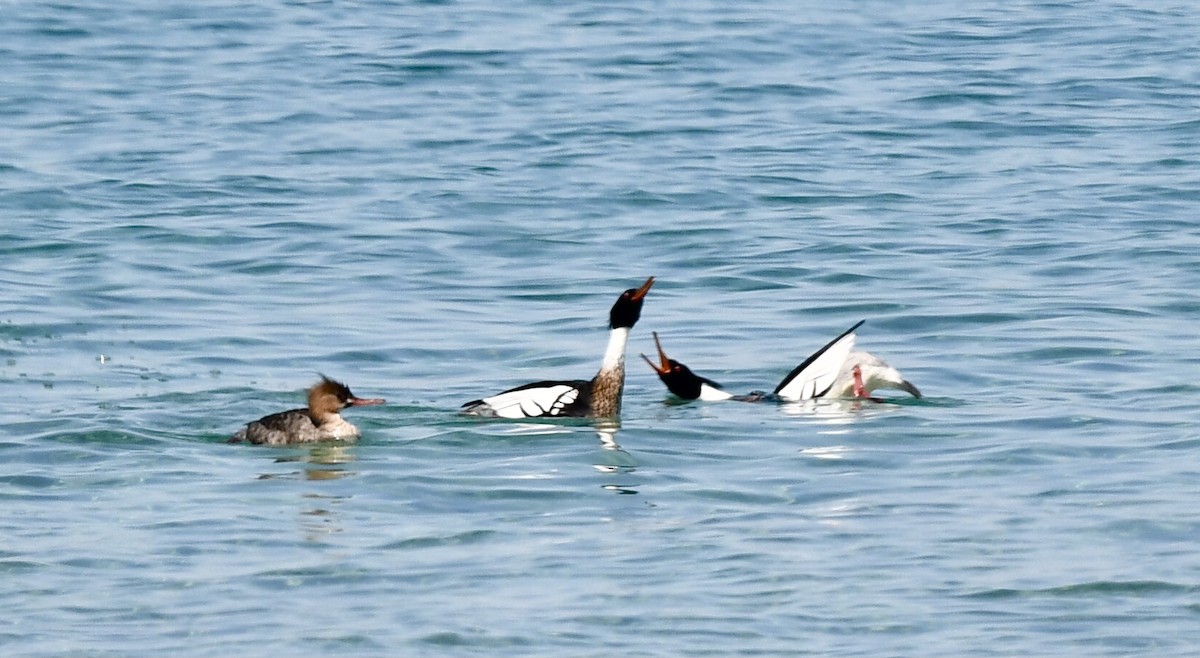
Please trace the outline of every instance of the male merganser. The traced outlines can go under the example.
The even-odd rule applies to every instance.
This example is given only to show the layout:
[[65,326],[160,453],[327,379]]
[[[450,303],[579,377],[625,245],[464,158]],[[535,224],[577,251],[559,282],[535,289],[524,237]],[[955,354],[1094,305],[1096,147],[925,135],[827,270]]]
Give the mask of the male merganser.
[[377,405],[385,403],[384,399],[365,399],[357,397],[343,384],[322,375],[322,379],[308,390],[308,407],[271,414],[248,424],[240,430],[230,439],[231,444],[243,441],[255,444],[280,445],[336,440],[355,440],[360,435],[359,430],[340,415],[339,411],[347,407]]
[[489,397],[471,401],[463,405],[462,413],[490,417],[514,418],[555,417],[614,417],[619,416],[625,376],[625,353],[630,330],[639,319],[644,299],[654,282],[654,277],[649,277],[640,288],[624,290],[610,310],[610,336],[600,369],[592,380],[575,380],[541,381],[513,388]]
[[694,373],[685,365],[667,357],[661,346],[656,331],[653,335],[661,363],[657,365],[644,354],[642,356],[674,395],[687,400],[715,401],[732,399],[744,401],[758,401],[771,397],[784,401],[800,401],[818,398],[871,398],[871,392],[881,388],[891,388],[905,391],[917,398],[921,397],[919,390],[901,376],[898,371],[868,352],[854,351],[856,337],[854,331],[866,321],[860,321],[810,356],[787,375],[769,396],[759,391],[738,397],[725,391],[715,382]]

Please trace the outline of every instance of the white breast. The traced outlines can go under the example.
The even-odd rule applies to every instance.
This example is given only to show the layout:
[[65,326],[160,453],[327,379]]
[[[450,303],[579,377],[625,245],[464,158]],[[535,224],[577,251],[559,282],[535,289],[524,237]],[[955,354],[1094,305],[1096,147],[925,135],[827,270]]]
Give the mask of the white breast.
[[360,433],[357,427],[347,421],[339,415],[335,415],[333,419],[329,419],[323,422],[320,427],[320,431],[331,439],[351,439],[359,437]]
[[704,401],[721,401],[731,399],[733,395],[725,391],[705,383],[701,383],[699,400]]

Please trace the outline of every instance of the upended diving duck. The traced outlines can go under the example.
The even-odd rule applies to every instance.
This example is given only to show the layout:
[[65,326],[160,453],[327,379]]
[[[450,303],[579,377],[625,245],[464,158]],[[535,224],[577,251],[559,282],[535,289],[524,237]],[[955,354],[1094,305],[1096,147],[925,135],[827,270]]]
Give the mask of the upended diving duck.
[[655,364],[646,354],[641,355],[675,396],[685,400],[718,401],[724,400],[755,401],[774,399],[786,402],[793,402],[820,399],[873,399],[871,393],[878,389],[895,389],[904,391],[916,398],[922,398],[920,391],[895,369],[874,355],[864,351],[855,351],[856,331],[865,321],[860,321],[818,350],[797,366],[776,386],[772,393],[754,392],[744,395],[732,395],[714,381],[696,374],[685,365],[668,357],[662,348],[657,333],[653,333],[660,364]]

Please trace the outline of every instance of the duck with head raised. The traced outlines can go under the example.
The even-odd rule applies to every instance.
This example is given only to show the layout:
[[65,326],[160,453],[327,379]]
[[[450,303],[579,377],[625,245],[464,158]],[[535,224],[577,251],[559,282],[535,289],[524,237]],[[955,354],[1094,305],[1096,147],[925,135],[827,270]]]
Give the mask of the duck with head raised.
[[654,282],[654,277],[649,277],[640,288],[624,290],[610,309],[610,338],[599,370],[592,380],[547,380],[516,387],[491,396],[467,402],[462,408],[462,413],[470,415],[516,419],[542,417],[580,417],[611,418],[619,416],[625,377],[625,355],[629,333],[640,317],[644,299]]

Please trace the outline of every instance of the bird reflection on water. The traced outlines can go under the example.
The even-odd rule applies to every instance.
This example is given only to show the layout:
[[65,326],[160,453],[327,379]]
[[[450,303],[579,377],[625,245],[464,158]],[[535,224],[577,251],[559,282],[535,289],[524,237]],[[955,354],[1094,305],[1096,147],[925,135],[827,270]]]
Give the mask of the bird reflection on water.
[[274,458],[273,464],[303,464],[302,469],[287,473],[264,473],[259,475],[258,479],[272,479],[301,478],[312,481],[339,479],[356,473],[347,466],[354,462],[355,458],[352,444],[334,443],[323,443],[309,446],[302,450],[292,451]]
[[[271,459],[273,464],[299,464],[300,468],[285,472],[260,474],[257,480],[301,480],[315,482],[337,480],[357,473],[349,465],[356,461],[354,450],[355,445],[346,443],[322,443],[308,445],[302,449],[290,450]],[[305,541],[318,542],[329,536],[344,531],[336,508],[348,500],[349,496],[313,492],[302,493],[305,504],[300,512],[299,525]]]
[[[598,472],[608,475],[620,475],[634,473],[637,467],[636,461],[631,454],[624,450],[616,441],[616,435],[620,427],[619,422],[611,419],[597,421],[595,427],[601,450],[597,451],[593,466]],[[638,493],[634,485],[626,484],[607,483],[602,485],[603,489],[625,495],[633,495]]]

